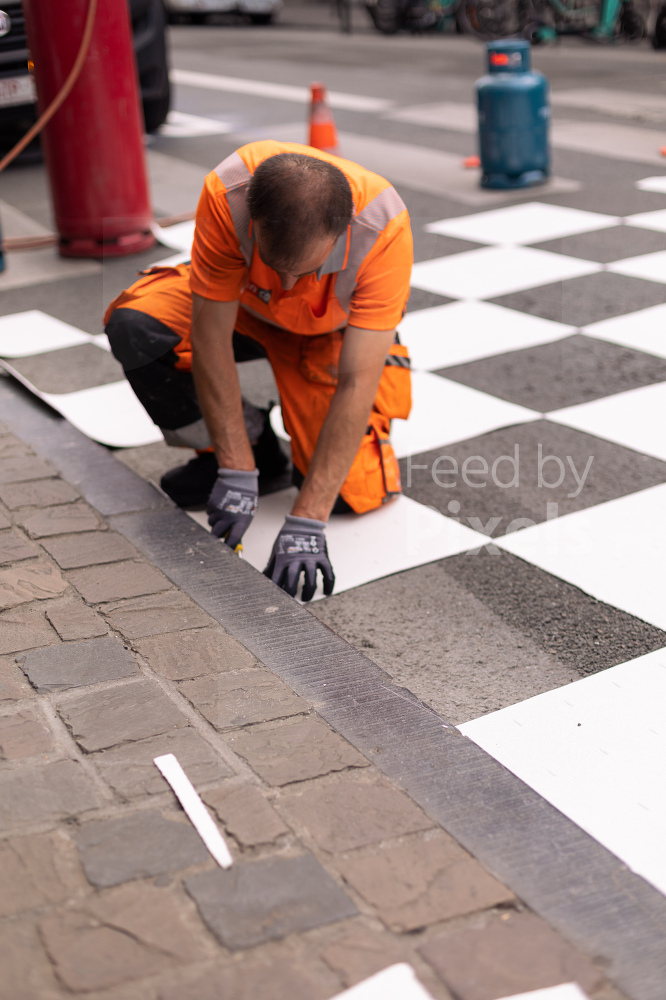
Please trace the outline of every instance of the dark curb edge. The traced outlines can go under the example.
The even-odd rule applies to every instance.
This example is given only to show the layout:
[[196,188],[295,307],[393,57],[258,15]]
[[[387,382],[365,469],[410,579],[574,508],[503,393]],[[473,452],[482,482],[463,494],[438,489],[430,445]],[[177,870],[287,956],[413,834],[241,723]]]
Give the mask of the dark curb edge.
[[56,467],[111,524],[230,633],[311,704],[326,721],[412,797],[437,822],[530,907],[580,949],[601,963],[609,976],[632,1000],[663,1000],[666,977],[666,899],[566,817],[407,690],[394,685],[386,673],[201,528],[101,446],[94,443],[6,378],[0,378],[0,419]]

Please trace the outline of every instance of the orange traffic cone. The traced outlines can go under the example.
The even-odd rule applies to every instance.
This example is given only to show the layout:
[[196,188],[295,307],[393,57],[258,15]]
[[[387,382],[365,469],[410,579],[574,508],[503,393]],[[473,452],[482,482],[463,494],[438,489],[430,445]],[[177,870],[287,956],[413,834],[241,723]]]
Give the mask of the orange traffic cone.
[[321,83],[311,83],[311,101],[309,145],[320,150],[337,155],[339,154],[338,136],[336,126],[327,100],[326,87]]

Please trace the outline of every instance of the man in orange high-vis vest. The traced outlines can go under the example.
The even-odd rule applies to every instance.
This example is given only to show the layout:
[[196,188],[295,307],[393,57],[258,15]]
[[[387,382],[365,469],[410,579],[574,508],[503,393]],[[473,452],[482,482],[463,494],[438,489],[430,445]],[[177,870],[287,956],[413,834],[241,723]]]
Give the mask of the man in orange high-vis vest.
[[303,575],[303,600],[314,596],[317,569],[322,573],[325,593],[332,593],[334,577],[326,547],[325,526],[331,511],[368,512],[400,491],[399,471],[389,440],[391,418],[408,416],[411,404],[409,360],[394,331],[407,303],[412,259],[412,241],[407,210],[389,182],[355,164],[306,146],[265,141],[243,146],[207,176],[198,206],[191,265],[152,269],[110,305],[105,318],[110,343],[140,401],[171,444],[197,448],[197,458],[163,476],[162,488],[183,506],[207,503],[208,519],[214,533],[236,550],[257,509],[261,442],[268,432],[261,413],[242,400],[235,361],[264,356],[271,363],[280,394],[284,425],[291,438],[294,480],[301,490],[276,540],[266,573],[293,596]]

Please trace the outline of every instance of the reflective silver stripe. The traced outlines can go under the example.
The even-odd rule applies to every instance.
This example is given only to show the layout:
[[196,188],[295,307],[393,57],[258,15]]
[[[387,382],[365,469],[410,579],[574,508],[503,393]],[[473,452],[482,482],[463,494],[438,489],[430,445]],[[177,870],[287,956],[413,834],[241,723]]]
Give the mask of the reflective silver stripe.
[[212,443],[204,420],[202,418],[190,424],[180,428],[172,429],[160,428],[166,443],[171,446],[178,447],[188,447],[196,449],[202,449],[209,448]]
[[220,178],[226,190],[226,196],[240,249],[248,267],[251,265],[254,246],[254,236],[250,236],[250,216],[247,204],[247,188],[251,179],[252,175],[238,154],[234,152],[216,167],[215,171]]
[[386,356],[385,362],[385,366],[394,366],[407,369],[411,369],[411,362],[410,358],[396,355],[389,355]]
[[406,206],[394,188],[389,186],[372,200],[353,220],[351,227],[349,256],[346,269],[339,272],[335,285],[335,295],[344,312],[348,314],[350,310],[351,300],[356,284],[359,270],[363,262],[376,243],[379,236],[391,220],[405,210]]
[[316,273],[317,280],[321,280],[322,276],[341,271],[344,265],[347,247],[348,227],[338,239],[332,251],[324,263]]

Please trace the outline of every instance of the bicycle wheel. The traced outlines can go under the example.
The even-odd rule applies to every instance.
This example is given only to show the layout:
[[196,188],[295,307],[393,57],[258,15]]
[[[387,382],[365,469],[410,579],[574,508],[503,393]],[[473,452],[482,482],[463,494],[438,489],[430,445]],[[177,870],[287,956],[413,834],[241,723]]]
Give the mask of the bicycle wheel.
[[375,2],[366,4],[366,8],[377,30],[384,34],[389,35],[395,34],[399,30],[401,21],[401,15],[398,3],[394,0],[375,0]]
[[626,42],[635,43],[641,41],[645,36],[647,32],[647,15],[649,10],[642,9],[644,5],[638,4],[631,0],[631,2],[623,4],[618,20],[616,32],[618,38]]
[[462,0],[458,13],[461,22],[466,32],[485,40],[505,38],[518,33],[518,21],[517,6],[514,0]]

